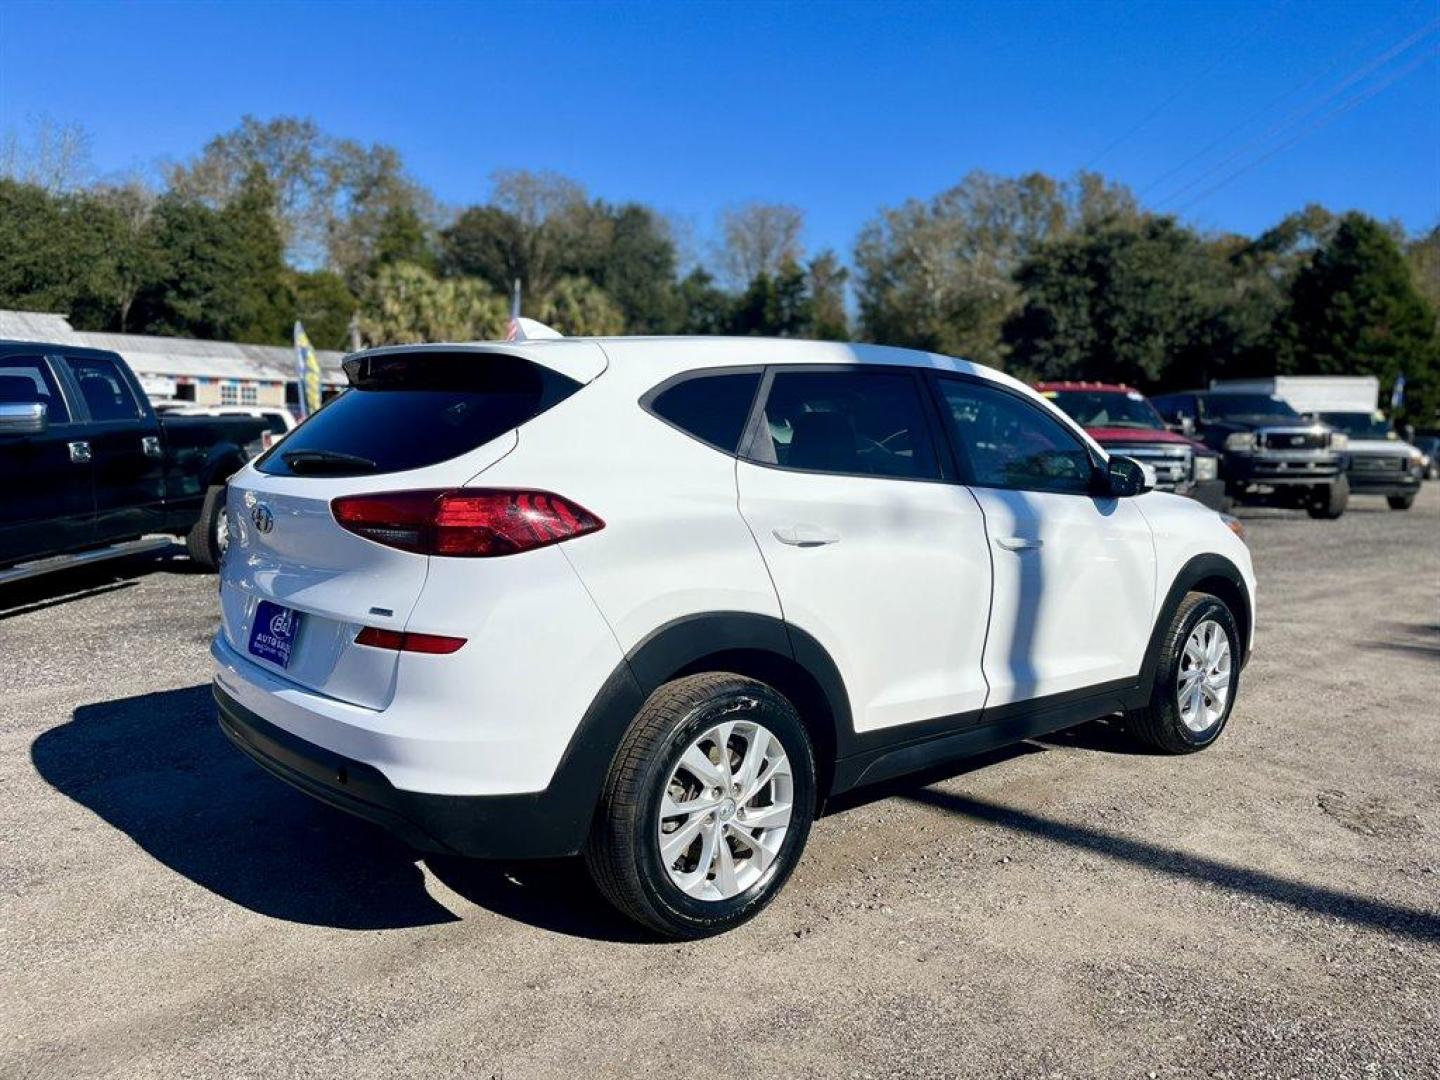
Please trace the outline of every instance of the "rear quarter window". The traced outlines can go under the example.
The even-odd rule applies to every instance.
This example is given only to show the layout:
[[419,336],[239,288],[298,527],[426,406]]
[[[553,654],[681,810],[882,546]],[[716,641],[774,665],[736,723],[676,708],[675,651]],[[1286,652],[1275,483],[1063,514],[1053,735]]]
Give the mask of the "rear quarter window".
[[581,384],[549,369],[519,358],[492,354],[420,352],[363,359],[353,370],[346,364],[352,387],[327,403],[256,462],[258,471],[273,475],[351,475],[396,472],[420,468],[456,458],[533,419],[577,391]]
[[737,451],[760,379],[760,371],[697,373],[663,385],[643,401],[648,410],[661,419],[704,443],[730,454]]

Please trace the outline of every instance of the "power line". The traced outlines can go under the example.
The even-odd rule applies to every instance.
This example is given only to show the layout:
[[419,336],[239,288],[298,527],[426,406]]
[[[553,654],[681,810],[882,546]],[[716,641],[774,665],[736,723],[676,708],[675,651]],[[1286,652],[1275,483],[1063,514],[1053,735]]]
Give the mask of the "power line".
[[1302,121],[1389,62],[1435,31],[1440,25],[1440,19],[1434,19],[1360,66],[1323,94],[1290,113],[1259,135],[1247,141],[1161,200],[1158,205],[1173,203],[1186,193],[1220,172],[1252,149],[1285,132],[1295,122]]
[[[1087,171],[1154,119],[1172,104],[1188,93],[1209,74],[1234,55],[1235,49],[1233,45],[1229,50],[1221,50],[1215,58],[1192,78],[1163,100],[1134,124],[1088,160],[1082,168]],[[1261,30],[1242,33],[1236,41],[1237,46],[1246,35],[1256,38],[1271,28],[1286,5],[1286,0],[1280,0],[1271,13],[1271,17],[1263,24]]]
[[1379,82],[1374,84],[1362,93],[1341,104],[1289,139],[1236,170],[1183,205],[1175,212],[1182,213],[1199,203],[1240,176],[1295,145],[1309,135],[1339,116],[1370,99],[1440,55],[1440,48],[1423,55]]
[[1357,48],[1353,48],[1324,67],[1319,73],[1272,99],[1268,103],[1225,131],[1202,148],[1152,181],[1137,193],[1137,198],[1141,200],[1151,192],[1163,186],[1165,182],[1197,161],[1285,101],[1307,90],[1327,77],[1337,68],[1361,52],[1384,33],[1386,26],[1381,26],[1371,31]]

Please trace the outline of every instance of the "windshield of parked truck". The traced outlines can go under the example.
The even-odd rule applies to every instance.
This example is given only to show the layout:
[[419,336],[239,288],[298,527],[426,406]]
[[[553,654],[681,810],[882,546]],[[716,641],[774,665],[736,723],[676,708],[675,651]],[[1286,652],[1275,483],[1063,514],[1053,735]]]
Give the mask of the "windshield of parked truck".
[[1111,428],[1162,429],[1166,426],[1158,412],[1144,396],[1135,391],[1047,391],[1043,394],[1084,428]]
[[1322,422],[1343,432],[1352,438],[1366,440],[1394,440],[1398,438],[1388,421],[1382,413],[1347,413],[1325,412],[1317,415]]
[[1203,407],[1207,417],[1222,419],[1239,419],[1255,417],[1288,419],[1298,421],[1303,419],[1296,410],[1280,398],[1269,395],[1240,393],[1212,394],[1205,398]]

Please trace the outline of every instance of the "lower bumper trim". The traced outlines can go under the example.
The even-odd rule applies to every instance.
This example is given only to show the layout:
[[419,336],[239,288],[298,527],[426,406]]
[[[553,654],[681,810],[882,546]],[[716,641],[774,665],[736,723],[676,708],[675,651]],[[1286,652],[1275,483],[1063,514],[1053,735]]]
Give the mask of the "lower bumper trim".
[[220,727],[230,741],[269,773],[328,805],[381,825],[411,846],[423,851],[481,858],[512,859],[560,857],[575,854],[585,842],[593,807],[554,797],[550,792],[475,796],[436,795],[398,790],[374,767],[339,755],[302,739],[260,717],[214,685]]

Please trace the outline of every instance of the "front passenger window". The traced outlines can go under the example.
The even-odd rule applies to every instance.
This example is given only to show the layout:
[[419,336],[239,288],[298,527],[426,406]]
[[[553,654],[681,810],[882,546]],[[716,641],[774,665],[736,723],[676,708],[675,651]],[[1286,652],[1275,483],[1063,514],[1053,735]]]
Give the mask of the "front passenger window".
[[939,380],[946,419],[950,424],[962,459],[969,465],[967,482],[984,487],[1081,494],[1091,492],[1093,462],[1085,446],[1057,420],[1013,394],[976,383],[953,379]]
[[48,422],[54,425],[68,422],[68,410],[45,361],[41,357],[12,356],[0,358],[0,404],[44,404],[47,409]]

